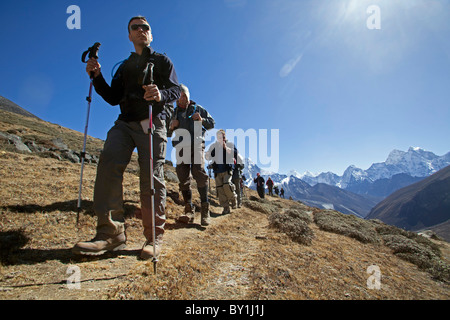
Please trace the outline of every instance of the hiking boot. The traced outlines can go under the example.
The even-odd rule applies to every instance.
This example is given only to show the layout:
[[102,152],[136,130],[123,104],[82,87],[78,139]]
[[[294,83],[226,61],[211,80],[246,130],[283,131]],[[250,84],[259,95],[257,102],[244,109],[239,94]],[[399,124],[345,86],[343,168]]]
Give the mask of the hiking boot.
[[186,204],[184,214],[181,215],[178,219],[178,221],[183,223],[190,224],[194,222],[195,211],[195,207],[194,206],[190,204]]
[[140,258],[144,260],[153,259],[154,257],[154,253],[156,253],[156,258],[158,258],[161,252],[162,243],[158,240],[157,239],[155,243],[155,247],[154,249],[153,242],[149,241],[146,241],[141,251]]
[[203,202],[205,203],[201,203],[201,225],[204,226],[208,226],[210,223],[210,218],[209,203],[207,202]]
[[88,255],[101,255],[108,251],[114,251],[121,250],[125,249],[126,245],[126,238],[125,233],[121,233],[115,236],[112,236],[104,234],[97,234],[95,238],[90,241],[82,242],[77,243],[72,249],[73,254]]
[[235,198],[231,200],[231,205],[232,209],[237,209],[237,199]]
[[222,212],[223,215],[226,214],[232,213],[231,212],[230,208],[231,207],[228,206],[224,207],[224,208]]

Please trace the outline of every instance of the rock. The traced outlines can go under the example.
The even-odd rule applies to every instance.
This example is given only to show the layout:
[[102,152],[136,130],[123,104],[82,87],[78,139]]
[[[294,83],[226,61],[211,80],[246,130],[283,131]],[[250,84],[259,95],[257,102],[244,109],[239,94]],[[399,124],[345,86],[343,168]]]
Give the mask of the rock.
[[42,152],[41,155],[42,156],[46,158],[52,158],[56,159],[60,161],[62,160],[61,156],[55,152],[51,151],[47,151],[49,150]]
[[52,144],[55,146],[55,150],[68,151],[69,151],[69,149],[68,147],[61,138],[55,138],[51,140]]
[[25,145],[32,151],[30,152],[43,152],[48,151],[48,149],[40,145],[38,145],[33,141],[24,141]]
[[176,183],[179,183],[179,180],[176,174],[169,170],[164,170],[164,176],[165,180]]
[[80,163],[80,157],[77,155],[76,155],[74,151],[70,150],[63,150],[61,153],[61,155],[63,158],[68,160],[74,163]]
[[18,151],[22,152],[31,153],[31,150],[24,144],[19,136],[12,134],[0,132],[0,136],[2,140],[5,140],[9,142],[7,143],[14,145],[15,149]]

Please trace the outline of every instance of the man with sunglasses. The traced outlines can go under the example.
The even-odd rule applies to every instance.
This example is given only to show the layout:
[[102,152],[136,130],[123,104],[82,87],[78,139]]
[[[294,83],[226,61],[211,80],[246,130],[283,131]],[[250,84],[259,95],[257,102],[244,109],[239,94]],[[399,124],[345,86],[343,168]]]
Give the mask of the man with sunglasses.
[[[120,115],[108,134],[100,158],[94,190],[94,208],[97,218],[97,235],[90,241],[76,243],[73,249],[75,254],[100,255],[107,251],[115,251],[124,248],[126,241],[124,222],[123,193],[123,174],[130,161],[133,151],[137,147],[140,172],[140,193],[141,211],[144,230],[145,242],[140,255],[143,260],[153,257],[153,241],[156,248],[156,256],[160,254],[165,222],[165,211],[166,193],[163,170],[166,154],[167,132],[168,122],[173,111],[173,102],[180,97],[181,91],[173,64],[167,56],[155,52],[150,46],[153,39],[150,27],[145,17],[138,16],[130,19],[128,26],[129,40],[133,43],[135,50],[120,66],[111,81],[111,85],[107,84],[101,72],[101,67],[97,60],[92,58],[87,63],[86,70],[89,75],[93,75],[93,82],[96,92],[107,102],[112,105],[120,105]],[[153,121],[153,165],[154,187],[155,239],[153,239],[152,211],[150,178],[149,115],[149,103],[152,103]],[[143,78],[144,66],[149,62],[153,63],[153,84],[144,85],[139,81]],[[151,50],[148,58],[143,54],[147,47]]]

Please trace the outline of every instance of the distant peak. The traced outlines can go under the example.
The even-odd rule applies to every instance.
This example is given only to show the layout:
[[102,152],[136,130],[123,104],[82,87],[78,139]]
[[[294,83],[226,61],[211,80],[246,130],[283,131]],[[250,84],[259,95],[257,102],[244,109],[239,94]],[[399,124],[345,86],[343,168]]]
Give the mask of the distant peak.
[[413,152],[425,151],[423,148],[417,147],[411,147],[408,149],[408,153],[409,152],[415,151]]
[[405,154],[406,152],[400,150],[394,149],[395,150],[391,151],[387,158],[385,162],[387,164],[394,164],[398,163]]

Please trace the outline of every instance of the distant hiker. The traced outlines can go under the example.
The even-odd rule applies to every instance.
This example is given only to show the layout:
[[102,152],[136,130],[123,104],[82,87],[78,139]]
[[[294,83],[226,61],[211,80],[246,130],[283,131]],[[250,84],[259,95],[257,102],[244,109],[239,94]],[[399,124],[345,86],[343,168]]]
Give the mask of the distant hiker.
[[264,178],[259,174],[261,173],[257,173],[257,177],[255,178],[254,179],[254,183],[256,184],[256,188],[259,196],[260,198],[264,198],[265,196],[265,182]]
[[279,194],[279,189],[277,185],[275,185],[273,189],[276,195],[278,196]]
[[280,192],[280,197],[286,198],[284,196],[284,191],[283,187],[281,187]]
[[[210,222],[210,218],[208,192],[208,175],[204,169],[205,132],[213,128],[215,123],[211,115],[201,106],[190,100],[190,95],[189,90],[184,84],[180,85],[182,92],[180,97],[177,101],[177,105],[170,126],[168,135],[172,137],[172,130],[177,134],[182,129],[187,130],[189,136],[183,135],[177,140],[172,140],[172,144],[177,150],[177,158],[176,171],[179,181],[179,187],[184,199],[185,205],[184,213],[180,216],[178,220],[183,223],[193,223],[195,210],[192,202],[191,173],[197,184],[197,189],[200,195],[201,205],[201,226],[207,226]],[[181,144],[183,148],[176,148]],[[190,153],[185,156],[184,152]],[[197,131],[195,126],[198,126]]]
[[247,179],[243,173],[241,179],[241,181],[240,182],[242,194],[243,195],[241,196],[246,198],[247,196],[245,190],[245,186],[244,181],[248,180]]
[[235,159],[237,158],[237,150],[233,143],[227,141],[225,131],[222,129],[217,132],[216,136],[217,140],[209,148],[205,156],[207,160],[211,160],[215,178],[216,188],[219,198],[220,205],[224,208],[222,214],[227,214],[231,212],[230,207],[230,202],[233,209],[237,208],[237,197],[235,191],[235,187],[232,182],[232,167],[235,163]]
[[243,198],[246,198],[245,190],[244,187],[245,187],[244,182],[246,179],[244,175],[241,178],[240,182],[241,196],[241,202]]
[[[146,239],[140,255],[141,259],[148,259],[153,257],[154,242],[157,256],[160,252],[165,223],[165,214],[166,192],[163,169],[166,154],[167,128],[166,122],[173,110],[172,103],[180,97],[181,91],[173,64],[167,56],[155,52],[149,45],[153,40],[150,27],[145,17],[139,16],[131,18],[128,24],[129,40],[133,43],[135,50],[119,67],[111,82],[111,86],[106,83],[97,60],[92,58],[87,63],[86,70],[88,74],[94,73],[93,84],[97,93],[107,102],[112,105],[120,105],[120,114],[115,124],[108,133],[99,161],[94,189],[93,208],[97,218],[96,236],[90,241],[76,243],[72,251],[77,254],[98,255],[108,251],[113,251],[123,248],[126,242],[123,201],[123,174],[136,147],[139,155],[140,193],[143,233]],[[150,175],[149,115],[149,103],[153,104],[153,160],[155,226],[153,226]],[[150,62],[154,64],[153,72],[154,84],[141,85],[146,65]],[[142,58],[149,52],[148,61]],[[153,239],[153,227],[155,227],[155,239]]]
[[267,193],[272,196],[273,196],[273,189],[274,183],[270,177],[268,177],[268,179],[266,183],[269,192]]
[[239,209],[242,205],[242,189],[243,191],[242,184],[242,171],[244,168],[244,161],[241,155],[238,153],[237,155],[236,162],[233,166],[232,179],[232,181],[235,187],[235,191],[237,196],[237,206]]

